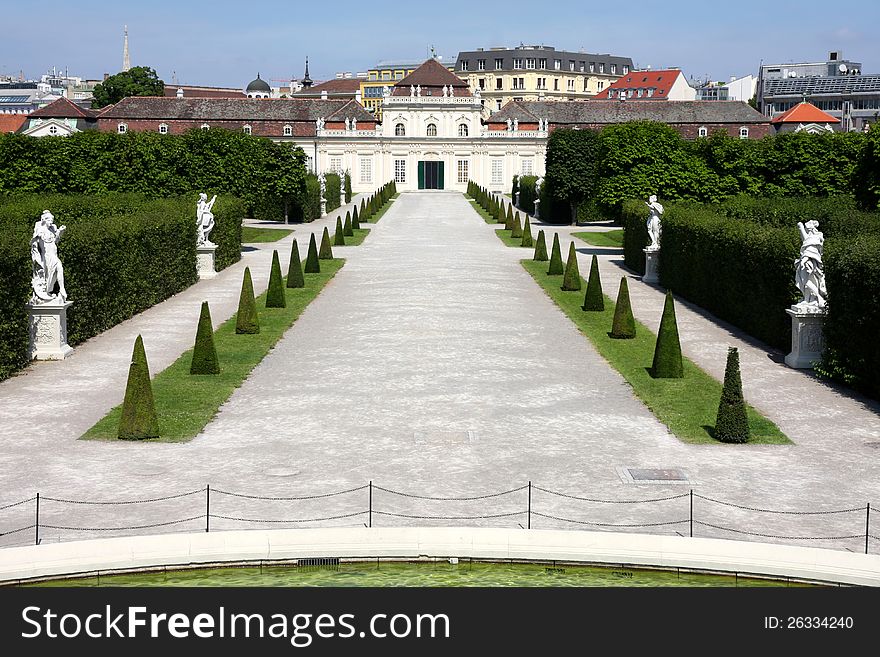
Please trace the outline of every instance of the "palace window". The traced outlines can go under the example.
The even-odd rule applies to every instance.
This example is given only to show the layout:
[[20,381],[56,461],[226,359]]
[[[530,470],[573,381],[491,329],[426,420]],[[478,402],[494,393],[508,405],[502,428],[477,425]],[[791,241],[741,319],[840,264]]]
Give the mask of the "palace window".
[[547,64],[547,59],[545,58],[540,58],[539,61],[539,68],[543,70],[546,70]]
[[622,74],[625,75],[629,73],[630,71],[629,66],[627,65],[623,65],[622,68]]
[[649,88],[647,91],[647,97],[652,97],[654,94],[654,88]]
[[749,136],[749,129],[746,127],[741,127],[739,131],[740,140],[741,139],[747,139]]
[[372,183],[372,159],[369,157],[360,157],[360,183],[364,184],[367,183]]
[[495,70],[503,70],[503,59],[501,58],[496,58],[494,61],[495,66]]
[[502,99],[496,99],[496,110],[500,110],[502,107]]
[[457,165],[457,183],[467,183],[469,179],[469,160],[458,160]]
[[580,61],[579,64],[579,71],[581,72],[585,72],[586,64],[586,62],[584,61]]
[[50,126],[48,130],[49,134],[53,136],[57,136],[59,131],[57,126],[53,125],[51,126]]
[[395,136],[405,136],[406,133],[404,124],[402,123],[397,123],[395,126]]
[[292,136],[292,126],[288,125],[285,125],[283,129],[283,136]]
[[589,80],[588,78],[584,78],[583,81],[583,91],[586,92],[588,91],[588,86]]
[[467,60],[462,60],[461,63],[461,71],[468,71],[469,69],[469,61]]
[[588,69],[590,73],[594,73],[595,71],[595,63],[593,62],[589,62],[589,66]]
[[568,91],[575,91],[575,79],[568,79],[567,82],[567,87]]
[[519,77],[521,78],[513,78],[513,84],[512,88],[515,90],[521,90],[525,88],[524,85],[524,78]]
[[575,71],[575,61],[573,60],[569,60],[569,71]]
[[542,89],[546,89],[546,78],[542,77],[538,77],[540,78],[537,78],[537,89],[541,90]]
[[708,133],[708,131],[706,127],[700,127],[698,131],[698,136],[701,137],[707,137]]
[[378,79],[378,72],[376,71],[371,71],[369,74],[369,80],[372,81],[377,81]]
[[125,134],[127,131],[127,124],[123,123],[119,123],[121,124],[118,124],[117,130],[119,134]]
[[458,136],[461,137],[467,137],[469,133],[469,130],[467,124],[460,124],[458,127]]
[[406,183],[406,160],[402,159],[396,159],[394,162],[395,182],[400,183]]
[[484,59],[478,59],[477,62],[477,69],[480,71],[485,71],[486,69],[486,60]]
[[605,72],[605,63],[600,63],[599,66],[599,72],[600,74],[604,74]]
[[437,135],[437,128],[436,124],[432,123],[430,123],[427,127],[426,132],[427,136],[432,137],[436,137]]
[[503,78],[496,78],[496,90],[503,90]]
[[382,80],[391,80],[391,71],[383,71],[382,74]]
[[557,78],[555,79],[554,80],[554,91],[558,91],[559,89],[559,79]]
[[522,69],[523,67],[523,60],[520,58],[514,58],[513,61],[513,69]]
[[485,78],[479,78],[478,81],[478,86],[480,90],[484,90],[485,88]]
[[161,134],[167,134],[168,132],[168,125],[164,123],[161,123],[158,128],[158,132]]
[[252,133],[252,127],[249,125],[245,125],[244,127],[243,125],[243,130],[244,134],[249,135],[253,134]]
[[395,80],[402,80],[405,75],[403,71],[395,71],[394,76]]
[[554,69],[556,70],[560,70],[561,68],[562,60],[558,59],[554,59]]
[[610,65],[610,73],[613,75],[617,73],[617,65],[613,63],[611,64]]
[[498,185],[502,184],[503,180],[503,162],[501,158],[493,158],[491,165],[491,180],[493,185]]
[[643,89],[639,88],[637,91],[637,95],[639,99],[640,98],[643,96]]
[[330,164],[329,169],[333,172],[338,174],[342,174],[342,157],[330,157]]
[[523,176],[528,176],[532,175],[533,169],[533,159],[529,157],[528,158],[524,157],[521,162],[521,171]]
[[526,61],[526,69],[535,69],[536,65],[536,59],[532,58],[527,58]]

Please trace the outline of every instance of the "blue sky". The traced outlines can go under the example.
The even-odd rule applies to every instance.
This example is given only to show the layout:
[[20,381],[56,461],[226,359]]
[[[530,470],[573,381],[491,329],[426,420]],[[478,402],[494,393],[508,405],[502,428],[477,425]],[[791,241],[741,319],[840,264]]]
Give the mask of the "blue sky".
[[722,78],[756,72],[759,62],[820,61],[833,49],[862,64],[865,73],[880,73],[880,41],[872,32],[880,22],[880,4],[874,0],[856,0],[840,10],[823,0],[709,2],[688,0],[663,2],[509,1],[503,2],[401,2],[334,0],[327,3],[256,0],[250,2],[159,0],[136,2],[96,0],[45,0],[38,11],[26,3],[9,3],[3,8],[4,26],[0,49],[0,74],[19,74],[35,78],[54,65],[86,78],[119,71],[122,62],[122,26],[128,23],[132,65],[151,65],[167,83],[175,72],[180,83],[243,86],[259,72],[265,78],[301,77],[305,55],[310,57],[312,78],[327,79],[339,71],[363,71],[381,59],[422,58],[433,44],[439,53],[454,56],[459,50],[544,43],[560,49],[629,56],[637,66],[680,66],[688,76]]

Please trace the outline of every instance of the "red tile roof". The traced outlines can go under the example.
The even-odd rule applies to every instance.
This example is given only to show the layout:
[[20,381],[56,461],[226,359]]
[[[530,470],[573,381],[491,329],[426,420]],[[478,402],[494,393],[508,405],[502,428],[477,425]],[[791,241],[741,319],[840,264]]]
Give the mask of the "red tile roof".
[[330,95],[349,95],[353,97],[360,89],[362,80],[357,78],[348,78],[344,79],[332,79],[302,90],[294,95],[316,94],[320,95],[324,90]]
[[424,89],[431,89],[433,95],[441,95],[443,86],[454,86],[454,96],[472,96],[468,83],[456,75],[436,60],[432,58],[426,61],[411,73],[395,84],[391,94],[395,96],[410,96],[410,86],[420,86]]
[[[673,84],[682,73],[680,69],[670,69],[668,70],[644,71],[634,71],[620,78],[604,90],[595,95],[595,99],[604,100],[614,97],[610,95],[611,90],[643,89],[646,95],[647,89],[655,89],[651,98],[644,95],[639,100],[666,100]],[[637,99],[634,94],[633,99]]]
[[168,85],[166,84],[164,88],[164,97],[176,97],[178,88],[182,88],[184,92],[184,97],[201,98],[242,98],[246,95],[240,90],[225,88],[220,88],[180,85]]
[[782,114],[776,116],[771,119],[771,124],[797,123],[803,124],[816,123],[840,123],[839,119],[821,110],[817,107],[809,102],[803,101]]
[[37,118],[93,118],[96,114],[90,110],[82,108],[66,98],[59,98],[48,105],[31,113],[29,116]]
[[23,114],[0,114],[0,134],[7,133],[13,133],[19,130],[27,120],[29,115]]

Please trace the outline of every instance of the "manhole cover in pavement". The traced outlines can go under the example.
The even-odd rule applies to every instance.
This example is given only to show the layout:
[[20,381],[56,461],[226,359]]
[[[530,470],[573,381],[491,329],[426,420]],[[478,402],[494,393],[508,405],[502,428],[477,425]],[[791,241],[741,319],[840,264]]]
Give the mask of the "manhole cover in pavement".
[[628,483],[690,483],[688,476],[682,469],[676,468],[648,468],[627,467],[623,468],[619,468],[618,471],[623,480]]

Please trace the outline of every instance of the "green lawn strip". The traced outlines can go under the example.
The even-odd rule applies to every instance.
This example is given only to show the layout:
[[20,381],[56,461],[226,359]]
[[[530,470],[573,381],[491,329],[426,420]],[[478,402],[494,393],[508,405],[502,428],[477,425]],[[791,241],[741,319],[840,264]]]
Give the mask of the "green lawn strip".
[[[614,301],[605,296],[605,312],[584,312],[582,307],[586,282],[581,291],[563,292],[561,288],[562,276],[547,276],[547,263],[522,260],[523,266],[552,299],[591,341],[598,351],[629,383],[637,397],[681,440],[688,443],[722,445],[708,433],[714,425],[721,394],[722,384],[684,357],[685,378],[681,379],[654,379],[648,371],[652,364],[657,335],[637,321],[636,339],[613,339],[608,336],[614,312]],[[748,444],[791,444],[789,440],[776,425],[748,406],[749,424],[752,436]],[[617,289],[617,281],[604,280],[605,289]],[[747,369],[742,375],[748,379]]]
[[260,228],[248,226],[242,226],[242,243],[258,243],[275,242],[285,237],[293,232],[293,229]]
[[353,236],[349,236],[345,237],[345,246],[357,246],[361,244],[369,233],[370,233],[370,229],[366,228],[362,228],[358,229],[353,229]]
[[[496,234],[506,246],[521,248],[522,246],[522,238],[520,237],[515,238],[510,236],[512,231],[503,228],[494,230]],[[535,235],[533,233],[533,239],[535,239]],[[526,248],[534,248],[534,246]]]
[[395,199],[397,199],[400,193],[397,193],[376,212],[376,214],[371,217],[363,223],[377,223],[384,215]]
[[576,237],[593,246],[623,248],[623,229],[617,229],[604,232],[582,232],[572,233],[573,237]]
[[491,224],[498,224],[497,223],[486,210],[485,210],[473,199],[467,196],[465,197],[471,204],[475,212],[479,214],[486,224]]
[[[251,335],[236,335],[235,330],[235,314],[213,332],[221,370],[220,375],[193,375],[189,373],[193,350],[188,350],[166,369],[154,377],[152,384],[159,421],[160,438],[146,442],[185,442],[199,434],[215,415],[218,409],[244,381],[328,282],[344,264],[344,259],[321,260],[321,273],[305,275],[305,288],[285,288],[287,308],[265,308],[265,292],[256,299],[260,322],[260,333]],[[117,406],[83,435],[82,439],[97,440],[116,440],[122,406]],[[194,337],[198,317],[196,313],[191,318]],[[149,343],[145,347],[149,358]]]

